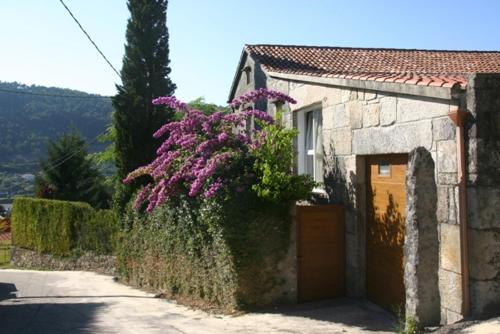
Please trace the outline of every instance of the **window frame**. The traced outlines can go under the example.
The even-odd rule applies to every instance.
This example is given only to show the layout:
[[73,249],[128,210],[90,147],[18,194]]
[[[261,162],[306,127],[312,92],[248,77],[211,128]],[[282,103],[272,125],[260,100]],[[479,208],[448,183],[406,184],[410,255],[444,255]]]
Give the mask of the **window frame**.
[[[317,123],[312,123],[312,130],[313,146],[312,150],[307,150],[307,115],[311,113],[316,113],[316,118],[314,115],[311,117],[313,122],[320,122],[320,126],[319,129],[322,129],[322,111],[321,104],[316,104],[295,112],[297,116],[296,128],[300,131],[297,137],[297,170],[298,174],[307,174],[306,160],[308,155],[312,152],[313,159],[312,176],[315,181],[323,183],[324,182],[323,161],[324,153],[323,136],[323,132],[317,133],[318,129]],[[313,192],[319,192],[323,194],[324,190],[320,188],[315,188]],[[320,145],[321,152],[319,157],[318,155],[318,145]],[[321,159],[320,167],[317,164],[319,159]],[[320,175],[317,175],[317,170],[321,170]]]

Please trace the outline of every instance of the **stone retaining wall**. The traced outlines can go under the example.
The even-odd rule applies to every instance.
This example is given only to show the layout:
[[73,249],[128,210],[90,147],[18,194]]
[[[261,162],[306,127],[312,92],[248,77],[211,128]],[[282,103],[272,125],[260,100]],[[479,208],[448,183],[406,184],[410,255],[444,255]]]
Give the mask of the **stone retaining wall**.
[[49,254],[40,254],[34,251],[17,247],[13,247],[12,252],[11,263],[19,267],[28,269],[49,270],[59,270],[92,271],[102,274],[116,276],[117,274],[117,260],[115,256],[107,255],[97,255],[90,252],[86,252],[79,256],[63,258],[53,256]]

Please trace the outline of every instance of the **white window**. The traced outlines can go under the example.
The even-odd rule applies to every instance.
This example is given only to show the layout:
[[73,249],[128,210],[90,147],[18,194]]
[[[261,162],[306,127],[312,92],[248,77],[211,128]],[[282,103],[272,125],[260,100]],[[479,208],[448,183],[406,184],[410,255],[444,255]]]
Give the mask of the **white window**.
[[298,117],[298,127],[299,131],[298,142],[298,173],[311,175],[316,182],[323,182],[323,154],[322,131],[322,123],[321,110],[313,110],[311,111],[307,111],[299,112]]

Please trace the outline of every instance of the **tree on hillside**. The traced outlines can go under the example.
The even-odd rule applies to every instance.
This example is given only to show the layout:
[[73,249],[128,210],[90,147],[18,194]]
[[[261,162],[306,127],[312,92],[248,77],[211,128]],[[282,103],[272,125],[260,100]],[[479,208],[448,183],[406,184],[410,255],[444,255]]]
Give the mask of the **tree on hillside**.
[[[159,141],[153,138],[152,134],[162,125],[170,121],[174,116],[174,112],[164,106],[155,106],[151,103],[154,98],[173,94],[176,86],[168,77],[170,72],[169,61],[168,33],[166,21],[167,0],[129,0],[127,4],[131,15],[128,21],[126,35],[125,53],[121,71],[122,85],[117,85],[118,93],[112,98],[114,107],[113,122],[116,132],[116,138],[115,143],[117,175],[119,180],[125,178],[127,174],[138,167],[146,164],[154,158]],[[117,183],[115,205],[120,214],[123,208],[137,188],[149,181],[146,177],[128,185]]]
[[[68,89],[38,86],[33,85],[29,86],[14,82],[0,82],[0,169],[14,173],[35,173],[38,160],[45,155],[47,140],[54,139],[74,126],[84,137],[90,140],[100,134],[111,120],[112,106],[109,98]],[[102,145],[94,141],[89,149],[92,150],[101,149]]]
[[217,104],[206,102],[205,98],[203,97],[199,97],[189,102],[188,101],[188,106],[193,109],[199,110],[206,114],[207,115],[212,114],[219,111],[228,112],[230,112],[230,108],[217,105]]
[[35,190],[37,197],[73,201],[81,201],[86,202],[97,208],[104,208],[109,206],[109,193],[104,185],[104,180],[88,155],[87,150],[87,146],[84,140],[76,131],[72,133],[62,135],[58,140],[49,142],[47,150],[47,155],[46,159],[40,161],[40,171],[35,180]]

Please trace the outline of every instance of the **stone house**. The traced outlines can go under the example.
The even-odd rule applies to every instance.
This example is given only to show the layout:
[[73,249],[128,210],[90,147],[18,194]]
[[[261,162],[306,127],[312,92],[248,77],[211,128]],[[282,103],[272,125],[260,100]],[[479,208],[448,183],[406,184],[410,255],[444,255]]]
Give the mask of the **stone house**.
[[[296,170],[300,173],[308,173],[324,185],[315,192],[315,202],[322,204],[341,203],[345,209],[345,292],[346,296],[367,298],[385,307],[400,304],[405,306],[407,314],[415,316],[422,324],[453,323],[467,316],[478,316],[500,311],[500,52],[407,50],[269,45],[245,45],[231,88],[229,100],[254,89],[267,88],[285,92],[299,102],[294,105],[286,105],[282,120],[287,126],[298,128]],[[257,106],[274,115],[276,107],[270,103]]]

